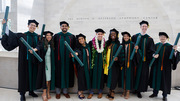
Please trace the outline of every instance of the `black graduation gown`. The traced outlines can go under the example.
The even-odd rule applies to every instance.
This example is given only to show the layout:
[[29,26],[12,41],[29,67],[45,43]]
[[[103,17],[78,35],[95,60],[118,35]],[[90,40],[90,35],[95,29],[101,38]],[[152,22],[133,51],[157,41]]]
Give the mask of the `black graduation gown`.
[[[40,62],[38,68],[37,81],[36,85],[37,89],[42,89],[40,88],[47,89],[46,76],[46,70],[45,72],[46,68],[45,63],[45,58],[47,50],[47,49],[44,48],[44,43],[43,41],[45,40],[41,41],[40,41],[37,46],[36,48],[38,49],[38,54],[39,52],[40,56],[43,60],[43,62]],[[54,51],[52,48],[51,53],[51,79],[50,84],[51,82],[50,87],[50,89],[53,90],[55,89],[55,60],[54,55]]]
[[[32,89],[30,89],[29,72],[27,56],[27,49],[25,45],[21,42],[19,38],[23,37],[26,41],[27,40],[27,36],[23,33],[18,33],[16,34],[10,31],[9,30],[9,35],[8,37],[5,33],[5,35],[3,35],[1,43],[4,48],[8,51],[10,51],[14,49],[19,46],[18,63],[18,92],[25,92],[30,90],[34,90],[36,89],[35,85],[36,86],[37,67],[38,67],[38,61],[32,54],[32,65],[33,65],[31,69],[32,73],[32,85],[31,83]],[[35,45],[34,49],[36,47]]]
[[[79,59],[84,63],[87,63],[82,67],[75,59],[75,63],[77,70],[78,85],[78,90],[80,91],[84,91],[90,89],[90,75],[91,61],[91,54],[89,45],[87,44],[86,48],[88,50],[89,54],[89,59],[86,54],[85,58],[86,56],[86,59],[83,58],[83,49],[86,49],[84,48],[82,47],[84,46],[78,46],[80,47],[75,49],[77,50],[75,50],[78,54]],[[87,50],[86,53],[87,55]],[[89,64],[88,62],[89,60]]]
[[[179,61],[179,53],[178,51],[175,58],[175,54],[172,59],[171,61],[169,58],[172,48],[172,45],[168,44],[170,43],[167,43],[162,46],[160,52],[162,53],[159,53],[159,58],[155,60],[155,61],[151,69],[150,75],[149,82],[150,87],[154,89],[155,90],[161,90],[166,94],[170,94],[171,88],[171,74],[172,70],[175,70]],[[159,44],[158,42],[156,45],[156,50]],[[164,57],[163,55],[164,52]],[[160,67],[163,66],[162,68]]]
[[[138,44],[140,51],[141,49],[142,54],[142,58],[139,61],[139,63],[136,70],[136,75],[135,90],[137,90],[139,92],[143,92],[147,91],[148,86],[149,70],[149,64],[152,58],[155,51],[154,46],[154,42],[153,40],[150,36],[146,34],[146,35],[141,36],[141,39],[139,45]],[[137,38],[140,33],[137,34],[132,36],[132,42],[136,43]],[[145,44],[145,48],[144,46]],[[143,54],[144,52],[144,56]]]
[[[61,47],[62,47],[60,44],[60,42],[64,43],[65,42],[60,41],[60,38],[64,38],[63,37],[62,35],[58,35],[60,34],[58,33],[54,35],[54,39],[55,55],[55,70],[56,68],[55,75],[55,87],[59,88],[64,88],[64,87],[62,87],[62,83],[64,82],[66,82],[64,83],[69,82],[68,84],[64,84],[69,86],[67,87],[65,87],[65,88],[69,88],[74,86],[74,65],[73,63],[71,54],[69,54],[69,57],[64,57],[66,58],[65,61],[65,63],[63,63],[61,62],[61,58],[65,56],[66,55],[60,56],[62,55],[58,53],[60,52],[58,51],[63,50]],[[61,76],[62,72],[61,71],[62,67],[61,69],[61,64],[65,64],[67,59],[67,58],[70,58],[69,59],[69,70],[68,74],[69,73],[68,77],[69,81],[67,81],[67,78],[66,81],[61,80],[62,76],[61,78],[62,74]],[[72,34],[68,36],[68,37],[70,41],[69,46],[70,44],[70,46],[73,50],[75,49],[76,41],[75,36]],[[64,44],[64,53],[65,55],[67,51],[68,53],[69,51]],[[65,69],[64,73],[68,72],[66,70]],[[67,76],[66,74],[65,79]],[[65,68],[66,69],[66,65]]]
[[[122,66],[122,63],[120,59],[120,57],[118,54],[117,58],[118,56],[118,60],[114,62],[111,68],[111,69],[108,70],[107,81],[107,87],[111,89],[112,90],[113,90],[117,87],[119,75],[121,64]],[[120,42],[117,42],[112,44],[116,44],[116,49],[113,49],[113,47],[111,47],[111,51],[110,60],[111,62],[113,57],[114,56],[118,49],[120,45]],[[108,51],[108,47],[107,45],[107,49]]]

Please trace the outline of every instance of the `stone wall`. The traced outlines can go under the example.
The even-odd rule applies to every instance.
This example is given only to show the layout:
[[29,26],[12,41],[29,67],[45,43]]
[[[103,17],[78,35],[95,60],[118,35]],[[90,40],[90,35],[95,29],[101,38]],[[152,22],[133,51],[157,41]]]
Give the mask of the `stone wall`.
[[[50,30],[54,32],[54,33],[58,33],[60,30],[59,22],[63,20],[69,22],[70,26],[69,31],[76,35],[83,32],[87,37],[87,41],[89,41],[93,38],[95,34],[94,30],[97,28],[103,28],[106,32],[106,40],[108,36],[110,29],[115,28],[121,32],[123,31],[127,31],[133,34],[140,32],[139,23],[141,20],[145,20],[149,21],[150,25],[148,30],[148,34],[154,39],[155,43],[158,42],[158,34],[161,30],[167,32],[170,37],[169,43],[173,44],[175,38],[180,30],[180,0],[12,0],[12,6],[9,18],[12,19],[12,31],[17,32],[23,32],[27,31],[27,23],[28,19],[36,19],[40,23],[39,28],[35,31],[40,34],[41,30],[42,24],[46,24],[45,30]],[[0,51],[0,86],[3,87],[13,88],[17,88],[17,56],[17,52],[12,52]],[[180,85],[180,64],[179,64],[176,71],[173,71],[172,76],[172,87]],[[75,87],[71,89],[71,92],[77,92],[77,81],[76,79]],[[0,18],[4,17],[4,13],[0,13]],[[120,41],[122,37],[120,34]]]

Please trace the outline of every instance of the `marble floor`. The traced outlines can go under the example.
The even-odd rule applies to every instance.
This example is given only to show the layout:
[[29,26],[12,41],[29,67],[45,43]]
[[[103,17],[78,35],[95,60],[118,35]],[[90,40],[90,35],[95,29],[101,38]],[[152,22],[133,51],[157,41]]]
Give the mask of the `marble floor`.
[[[149,92],[143,93],[142,92],[143,98],[141,99],[138,98],[134,95],[130,95],[130,98],[127,100],[121,97],[120,98],[120,94],[116,94],[115,97],[114,101],[162,101],[162,95],[161,95],[162,93],[160,92],[158,97],[156,98],[151,98],[147,97],[152,93],[150,90]],[[19,95],[17,91],[17,90],[2,88],[0,88],[0,101],[19,101]],[[48,101],[83,101],[78,99],[77,94],[70,94],[71,98],[69,99],[67,99],[63,96],[60,97],[62,98],[58,100],[56,99],[55,98],[55,93],[53,93],[51,94],[52,98]],[[180,101],[180,91],[176,90],[172,90],[171,95],[168,96],[168,101]],[[29,94],[27,92],[26,96],[26,100],[29,101],[42,101],[41,96],[41,92],[35,92],[40,96],[37,98],[33,98],[27,95]],[[109,100],[105,98],[106,94],[103,94],[103,98],[101,99],[97,99],[97,95],[95,94],[92,99],[88,100],[90,99],[84,99],[84,101],[109,101]],[[84,95],[87,97],[87,94]]]

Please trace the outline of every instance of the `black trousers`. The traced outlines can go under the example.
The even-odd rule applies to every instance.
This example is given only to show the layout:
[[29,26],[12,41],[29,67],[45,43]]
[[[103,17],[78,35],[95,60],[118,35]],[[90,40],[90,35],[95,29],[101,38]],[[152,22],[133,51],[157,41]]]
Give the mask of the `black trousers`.
[[[153,90],[153,94],[158,95],[159,91],[157,90]],[[163,92],[162,94],[164,98],[167,97],[167,93]]]

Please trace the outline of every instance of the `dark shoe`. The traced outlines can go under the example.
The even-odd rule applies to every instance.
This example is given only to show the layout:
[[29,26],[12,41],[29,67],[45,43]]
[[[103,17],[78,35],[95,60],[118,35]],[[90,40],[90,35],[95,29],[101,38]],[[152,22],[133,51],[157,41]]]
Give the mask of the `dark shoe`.
[[70,95],[68,94],[63,94],[66,98],[70,98]]
[[142,97],[141,93],[137,93],[137,97],[139,98],[143,98]]
[[38,97],[37,93],[36,95],[32,90],[30,93],[29,91],[29,95],[33,97]]
[[152,98],[157,97],[157,95],[153,94],[148,97]]
[[60,94],[56,94],[56,99],[60,99],[61,95]]
[[163,97],[163,101],[167,101],[167,97]]
[[111,94],[107,94],[106,98],[109,99],[110,95]]
[[82,93],[80,94],[78,94],[78,98],[82,100],[86,98],[85,97]]
[[21,95],[20,100],[21,101],[26,101],[25,95]]
[[114,98],[115,92],[113,91],[111,91],[109,98],[109,100],[114,100]]

